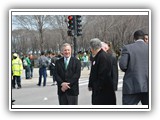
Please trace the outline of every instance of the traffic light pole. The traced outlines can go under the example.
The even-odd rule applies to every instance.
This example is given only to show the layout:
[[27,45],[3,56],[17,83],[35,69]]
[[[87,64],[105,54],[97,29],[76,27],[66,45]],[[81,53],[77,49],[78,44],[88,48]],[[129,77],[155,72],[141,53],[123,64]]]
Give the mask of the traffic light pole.
[[73,37],[74,49],[74,57],[76,57],[77,53],[77,37],[82,35],[81,32],[82,31],[81,28],[82,24],[81,26],[81,16],[79,15],[72,15],[68,16],[68,25],[69,23],[68,27],[68,31],[66,32],[68,32],[68,36],[72,36]]
[[74,57],[76,57],[77,51],[77,42],[75,34],[73,38],[74,46]]
[[76,27],[77,21],[76,20],[76,16],[74,14],[74,25],[75,23],[74,30],[74,34],[73,38],[74,46],[74,57],[76,57],[77,53],[77,39],[76,41],[77,35],[77,30],[76,32],[77,28],[77,25]]

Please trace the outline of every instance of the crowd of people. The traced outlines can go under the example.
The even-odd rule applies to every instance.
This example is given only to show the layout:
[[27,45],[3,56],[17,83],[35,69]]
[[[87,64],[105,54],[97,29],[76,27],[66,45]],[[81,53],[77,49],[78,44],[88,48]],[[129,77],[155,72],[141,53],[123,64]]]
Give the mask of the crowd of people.
[[[79,79],[81,75],[81,71],[86,67],[90,70],[88,88],[89,91],[92,91],[92,97],[91,101],[92,105],[116,105],[116,96],[115,91],[117,90],[118,82],[118,64],[116,54],[112,51],[110,42],[104,42],[97,38],[95,38],[90,40],[90,47],[91,55],[85,52],[81,53],[76,57],[72,57],[72,49],[70,44],[68,43],[63,44],[61,49],[62,55],[57,56],[52,52],[49,57],[44,54],[46,53],[42,51],[40,57],[38,58],[39,76],[39,80],[37,84],[39,86],[41,86],[43,78],[43,86],[46,86],[47,73],[47,69],[51,70],[50,71],[50,75],[53,76],[53,85],[57,85],[57,91],[59,103],[61,105],[78,105],[79,85]],[[138,30],[133,35],[135,42],[131,44],[125,45],[123,46],[120,57],[119,62],[120,69],[124,72],[122,96],[122,105],[137,105],[141,101],[142,105],[149,105],[149,95],[148,90],[149,90],[148,86],[149,82],[149,71],[148,34],[144,34],[144,31]],[[18,89],[21,88],[21,80],[22,70],[25,69],[25,79],[32,79],[33,75],[34,59],[32,55],[27,55],[21,60],[17,53],[14,53],[12,60],[12,88],[16,88],[17,83]]]

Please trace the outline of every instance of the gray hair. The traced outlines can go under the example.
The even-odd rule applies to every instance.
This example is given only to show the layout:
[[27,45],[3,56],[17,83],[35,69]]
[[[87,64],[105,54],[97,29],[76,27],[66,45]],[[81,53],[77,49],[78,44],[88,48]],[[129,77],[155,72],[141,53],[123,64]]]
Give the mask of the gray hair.
[[90,46],[93,50],[97,50],[101,48],[102,47],[101,40],[98,39],[98,38],[94,38],[90,40]]
[[64,47],[69,46],[71,47],[72,46],[68,43],[64,43],[61,47],[61,51],[63,51]]

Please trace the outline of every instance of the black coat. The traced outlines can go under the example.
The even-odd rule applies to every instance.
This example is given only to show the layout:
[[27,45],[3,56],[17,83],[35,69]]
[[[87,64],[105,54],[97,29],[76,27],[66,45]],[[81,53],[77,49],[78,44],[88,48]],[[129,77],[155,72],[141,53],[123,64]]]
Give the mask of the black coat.
[[115,57],[113,53],[108,53],[111,57],[112,67],[111,74],[113,85],[115,91],[117,91],[118,81],[118,67],[116,55]]
[[106,53],[102,50],[101,49],[93,59],[92,63],[90,76],[89,79],[89,83],[88,87],[91,87],[92,89],[92,104],[95,105],[114,105],[116,104],[115,91],[114,93],[113,83],[111,75],[112,65],[111,59],[112,59],[110,55]]
[[61,91],[61,86],[62,82],[66,82],[70,83],[70,89],[69,89],[66,91],[65,92],[66,94],[76,96],[79,94],[79,80],[81,72],[81,64],[79,60],[73,57],[71,57],[68,65],[67,70],[65,70],[64,59],[64,57],[60,58],[60,59],[56,61],[56,79],[58,87],[58,95],[62,95],[64,92]]

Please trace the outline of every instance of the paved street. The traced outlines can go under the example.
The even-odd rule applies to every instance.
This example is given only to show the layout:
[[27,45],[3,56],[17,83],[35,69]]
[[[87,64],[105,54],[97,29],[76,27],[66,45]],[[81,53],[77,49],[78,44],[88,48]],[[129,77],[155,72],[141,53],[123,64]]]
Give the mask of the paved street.
[[[22,84],[22,88],[20,89],[12,89],[12,98],[16,100],[15,104],[18,105],[58,105],[57,87],[55,84],[55,86],[51,86],[52,84],[52,78],[53,77],[49,76],[49,71],[47,71],[48,75],[47,80],[47,84],[45,87],[41,86],[42,87],[37,86],[38,80],[38,70],[36,67],[34,70],[34,75],[32,79],[26,80],[23,73],[21,84]],[[91,105],[91,92],[87,90],[89,74],[90,71],[85,68],[84,69],[81,73],[81,77],[79,81],[80,91],[78,104],[81,105]],[[120,105],[122,104],[121,96],[123,72],[119,71],[119,78],[118,91],[116,91],[117,100],[117,104]]]

